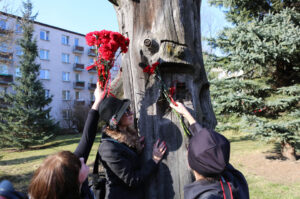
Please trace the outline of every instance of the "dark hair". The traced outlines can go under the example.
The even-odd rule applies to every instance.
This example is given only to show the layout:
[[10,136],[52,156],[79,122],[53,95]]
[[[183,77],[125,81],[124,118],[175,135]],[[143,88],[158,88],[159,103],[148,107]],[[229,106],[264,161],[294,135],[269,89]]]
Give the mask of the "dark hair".
[[62,151],[52,155],[48,156],[34,174],[29,187],[29,194],[32,199],[80,199],[80,190],[79,192],[80,185],[78,176],[80,171],[81,165],[79,158],[69,151]]

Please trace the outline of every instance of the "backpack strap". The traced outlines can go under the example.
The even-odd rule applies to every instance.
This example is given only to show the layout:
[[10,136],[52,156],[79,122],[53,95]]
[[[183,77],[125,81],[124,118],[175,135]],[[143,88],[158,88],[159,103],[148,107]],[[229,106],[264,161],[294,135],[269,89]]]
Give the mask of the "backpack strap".
[[223,193],[223,198],[226,199],[233,199],[233,196],[231,187],[230,183],[225,180],[223,176],[221,176],[220,181],[219,179],[220,183]]

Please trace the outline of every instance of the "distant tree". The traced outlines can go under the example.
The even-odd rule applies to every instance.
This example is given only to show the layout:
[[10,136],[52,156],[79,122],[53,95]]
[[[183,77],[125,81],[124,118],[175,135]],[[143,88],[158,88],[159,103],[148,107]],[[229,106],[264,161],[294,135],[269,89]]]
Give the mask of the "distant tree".
[[13,87],[14,93],[9,93],[4,95],[4,101],[10,105],[5,108],[1,107],[0,115],[1,121],[0,126],[1,130],[0,137],[2,144],[19,148],[27,148],[34,144],[44,143],[45,141],[53,136],[57,126],[50,117],[50,109],[48,106],[53,98],[45,96],[45,91],[41,82],[38,80],[40,65],[35,63],[35,60],[38,55],[38,51],[36,42],[33,38],[33,21],[37,15],[32,15],[32,3],[28,0],[23,3],[23,15],[21,23],[23,31],[23,35],[19,42],[19,44],[23,50],[23,54],[20,58],[20,66],[21,76]]
[[[214,68],[220,68],[228,74],[227,78],[220,79],[216,78],[211,81],[211,94],[213,99],[214,109],[220,123],[219,127],[223,129],[228,128],[238,128],[252,132],[256,136],[269,140],[273,140],[278,141],[281,145],[281,151],[282,155],[291,160],[295,160],[295,150],[296,144],[299,140],[300,114],[300,15],[300,1],[294,0],[210,0],[210,4],[226,7],[226,18],[235,25],[230,28],[226,28],[215,38],[209,39],[209,43],[212,47],[221,49],[223,56],[219,56],[207,54],[205,59],[206,65],[210,70]],[[238,72],[242,70],[242,74],[236,76],[231,74]]]

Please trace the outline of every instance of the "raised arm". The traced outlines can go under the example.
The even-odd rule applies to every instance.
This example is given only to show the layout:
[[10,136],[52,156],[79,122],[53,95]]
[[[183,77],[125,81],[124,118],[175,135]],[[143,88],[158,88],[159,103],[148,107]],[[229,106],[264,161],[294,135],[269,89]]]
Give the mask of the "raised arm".
[[80,141],[74,153],[77,157],[83,157],[85,162],[86,162],[90,153],[90,151],[94,142],[97,130],[98,122],[99,117],[98,108],[103,98],[104,92],[100,87],[98,82],[97,87],[94,92],[95,100],[94,104],[93,104],[91,109],[88,114],[88,116],[86,120],[82,136]]

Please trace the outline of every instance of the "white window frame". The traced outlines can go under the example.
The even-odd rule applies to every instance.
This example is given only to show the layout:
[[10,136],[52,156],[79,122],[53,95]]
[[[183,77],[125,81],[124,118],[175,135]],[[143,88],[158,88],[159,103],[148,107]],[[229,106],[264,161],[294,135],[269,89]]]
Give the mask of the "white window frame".
[[75,63],[80,64],[81,62],[81,57],[77,55],[75,55],[74,62]]
[[94,58],[90,58],[89,61],[89,65],[95,64],[94,63]]
[[22,46],[16,46],[16,55],[18,56],[22,56],[24,53],[21,47]]
[[63,90],[62,93],[62,99],[66,101],[71,99],[70,95],[70,91],[68,90]]
[[50,73],[48,69],[41,69],[40,72],[40,79],[46,80],[50,80]]
[[22,77],[22,75],[19,67],[18,66],[15,70],[15,76],[18,77]]
[[50,98],[51,94],[50,96],[50,90],[49,89],[45,89],[45,97],[46,99]]
[[70,55],[66,53],[62,53],[62,62],[65,63],[70,63]]
[[69,45],[70,37],[66,35],[62,35],[61,39],[61,43],[64,45]]
[[79,38],[75,38],[74,40],[74,44],[75,46],[79,46],[80,41]]
[[44,49],[40,49],[39,52],[39,56],[41,60],[49,60],[49,50]]
[[95,101],[95,99],[94,92],[90,92],[90,101]]
[[7,29],[7,21],[6,21],[3,19],[1,19],[0,22],[0,29],[5,30]]
[[49,38],[50,32],[45,30],[40,30],[40,39],[45,41],[49,41]]
[[75,91],[75,99],[77,100],[81,100],[81,98],[80,91]]
[[70,119],[71,111],[71,109],[64,109],[62,112],[62,118],[66,120],[69,119]]
[[68,82],[70,81],[70,72],[62,72],[62,80]]
[[1,65],[0,66],[0,74],[4,74],[7,75],[8,73],[8,66],[3,64]]
[[20,23],[16,23],[15,30],[16,33],[23,33],[23,29],[21,24]]
[[77,73],[75,75],[75,81],[78,82],[79,82],[81,78],[80,79],[80,75],[81,74]]
[[0,45],[0,51],[3,52],[8,52],[8,44],[4,42],[1,42]]

